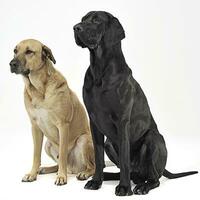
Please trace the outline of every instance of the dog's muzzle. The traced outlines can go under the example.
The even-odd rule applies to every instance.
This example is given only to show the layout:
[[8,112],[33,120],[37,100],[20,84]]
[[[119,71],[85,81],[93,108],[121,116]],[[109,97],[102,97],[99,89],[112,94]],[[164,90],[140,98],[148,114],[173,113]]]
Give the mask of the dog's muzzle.
[[83,28],[81,24],[79,23],[80,24],[76,24],[73,28],[76,33],[84,31],[83,30]]
[[21,65],[19,60],[17,59],[13,59],[12,61],[11,59],[10,66],[11,73],[21,74],[27,76],[30,72],[30,70],[28,69],[23,68]]
[[14,59],[12,61],[11,59],[10,65],[10,69],[12,73],[17,73],[18,69],[20,64],[18,60]]

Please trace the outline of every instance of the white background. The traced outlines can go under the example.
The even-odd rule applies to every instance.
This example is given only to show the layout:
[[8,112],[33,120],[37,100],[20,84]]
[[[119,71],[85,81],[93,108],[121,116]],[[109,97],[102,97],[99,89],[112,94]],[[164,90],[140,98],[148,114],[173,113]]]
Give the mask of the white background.
[[[39,40],[51,48],[57,62],[55,67],[63,73],[72,89],[76,92],[82,101],[81,93],[85,71],[89,64],[89,51],[76,46],[73,35],[73,26],[80,21],[82,16],[92,10],[105,10],[111,13],[119,19],[125,29],[126,37],[122,42],[123,52],[136,80],[140,83],[147,96],[151,109],[160,131],[165,137],[169,154],[167,168],[173,172],[192,170],[200,170],[200,92],[199,88],[200,82],[200,27],[199,23],[200,17],[200,4],[198,0],[132,0],[128,1],[106,0],[80,0],[59,0],[55,1],[47,0],[0,0],[0,111],[0,156],[1,160],[0,167],[0,199],[4,200],[11,199],[56,199],[60,198],[65,199],[73,198],[92,199],[115,199],[114,190],[117,182],[104,183],[100,191],[89,191],[83,189],[85,182],[78,182],[72,175],[68,180],[68,184],[59,188],[53,184],[56,176],[55,174],[39,176],[37,181],[33,183],[20,183],[22,176],[30,170],[32,159],[32,142],[29,119],[25,110],[23,100],[23,82],[21,77],[10,73],[9,63],[12,58],[15,45],[23,39],[34,38]],[[200,175],[195,175],[175,180],[169,180],[162,178],[160,187],[150,192],[147,196],[139,197],[135,195],[127,198],[142,199],[166,199],[173,198],[186,199],[190,198],[194,200],[199,198]],[[53,164],[43,152],[43,165]],[[113,170],[112,166],[109,170]]]

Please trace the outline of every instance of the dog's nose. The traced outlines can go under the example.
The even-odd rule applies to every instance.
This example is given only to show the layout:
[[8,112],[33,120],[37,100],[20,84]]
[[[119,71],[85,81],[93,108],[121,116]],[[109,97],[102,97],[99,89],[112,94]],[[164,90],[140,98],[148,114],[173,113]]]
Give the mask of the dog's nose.
[[10,65],[12,67],[17,67],[18,65],[18,64],[17,60],[13,60],[15,59],[11,60]]
[[78,24],[73,27],[74,31],[79,32],[83,31],[83,28],[81,24]]
[[11,68],[11,72],[14,72],[17,68],[19,64],[17,60],[13,59],[13,61],[12,59],[10,63],[9,63]]

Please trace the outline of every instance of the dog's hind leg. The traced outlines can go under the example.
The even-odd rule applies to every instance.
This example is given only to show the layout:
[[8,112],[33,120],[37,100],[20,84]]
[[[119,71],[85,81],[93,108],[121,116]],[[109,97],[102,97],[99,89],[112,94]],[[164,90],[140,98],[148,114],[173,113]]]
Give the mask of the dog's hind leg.
[[58,171],[58,165],[54,165],[56,166],[44,167],[42,167],[40,168],[38,173],[41,174],[47,174],[54,173]]
[[159,179],[161,176],[165,167],[167,155],[167,153],[163,137],[158,133],[156,133],[149,131],[146,136],[143,146],[147,147],[143,149],[147,149],[143,153],[143,165],[141,162],[141,173],[144,173],[145,182],[137,184],[133,191],[136,194],[147,194],[150,190],[159,186],[160,184]]
[[[58,158],[58,151],[54,145],[53,147],[53,144],[48,140],[47,139],[45,146],[45,151],[49,157],[51,157],[57,164]],[[54,165],[56,166],[44,167],[40,167],[39,172],[37,173],[41,174],[45,174],[54,173],[58,171],[58,165]]]
[[119,168],[119,156],[115,149],[113,145],[109,140],[110,139],[106,139],[105,146],[104,145],[105,151],[109,159]]
[[159,186],[160,184],[160,182],[158,181],[151,181],[153,182],[148,181],[147,182],[138,184],[135,186],[134,191],[133,189],[134,194],[142,195],[147,194],[150,190],[155,188]]
[[155,188],[159,186],[160,185],[159,178],[157,171],[154,166],[150,164],[148,168],[148,169],[150,172],[149,176],[146,181],[143,179],[142,178],[137,180],[138,181],[136,187],[135,185],[134,191],[133,189],[134,194],[143,195],[147,194],[150,190]]
[[95,166],[94,148],[93,147],[92,141],[89,136],[90,135],[86,133],[79,137],[79,138],[76,143],[76,145],[79,150],[79,154],[80,154],[77,158],[77,162],[80,167],[79,172],[76,177],[77,177],[78,180],[85,180],[87,179],[94,174]]
[[52,141],[51,143],[48,139],[45,144],[45,151],[49,157],[51,157],[57,164],[59,156],[58,147],[56,149],[55,145],[52,144]]

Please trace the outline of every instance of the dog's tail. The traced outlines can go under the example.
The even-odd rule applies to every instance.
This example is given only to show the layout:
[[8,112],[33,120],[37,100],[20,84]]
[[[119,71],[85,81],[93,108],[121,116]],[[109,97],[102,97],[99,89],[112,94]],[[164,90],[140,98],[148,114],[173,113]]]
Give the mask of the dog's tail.
[[165,169],[163,173],[163,176],[167,177],[165,178],[173,179],[182,177],[190,175],[196,174],[199,172],[197,171],[193,171],[178,173],[172,173]]
[[[163,173],[163,176],[167,177],[165,178],[173,179],[182,177],[190,175],[196,174],[199,172],[197,171],[193,171],[178,173],[172,173],[165,169]],[[105,181],[116,180],[120,180],[120,172],[117,173],[105,172],[103,174],[104,178],[102,179]]]
[[120,172],[117,173],[105,172],[103,174],[104,179],[103,177],[104,182],[105,181],[116,180],[120,180]]

